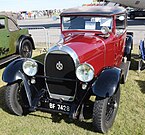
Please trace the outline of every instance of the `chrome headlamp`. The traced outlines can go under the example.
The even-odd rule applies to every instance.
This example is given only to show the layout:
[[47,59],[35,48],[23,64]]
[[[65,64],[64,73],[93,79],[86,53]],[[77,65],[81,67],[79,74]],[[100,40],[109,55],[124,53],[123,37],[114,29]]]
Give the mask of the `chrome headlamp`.
[[87,82],[91,81],[94,77],[94,68],[89,64],[85,63],[80,65],[79,66],[76,70],[76,75],[79,80],[83,82]]
[[29,76],[33,76],[36,75],[36,74],[38,70],[38,66],[36,62],[33,60],[29,59],[25,61],[24,62],[22,67],[25,74]]

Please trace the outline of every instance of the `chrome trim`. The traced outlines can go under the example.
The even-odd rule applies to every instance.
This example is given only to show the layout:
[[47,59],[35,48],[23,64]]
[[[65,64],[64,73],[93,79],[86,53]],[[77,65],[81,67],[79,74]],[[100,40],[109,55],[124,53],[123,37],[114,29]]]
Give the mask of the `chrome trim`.
[[[77,72],[77,68],[83,65],[87,65],[88,66],[92,69],[94,74],[92,79],[93,81],[94,75],[95,77],[95,72],[94,67],[90,64],[85,62],[85,63],[80,64],[76,69]],[[89,81],[84,81],[84,83],[87,83],[91,81],[91,80]],[[77,77],[77,73],[76,71],[76,75]],[[78,79],[79,81],[79,78]],[[80,79],[80,81],[81,81],[81,80]],[[82,80],[82,82],[83,82],[83,81]]]
[[73,97],[71,96],[59,95],[55,94],[51,94],[50,97],[53,98],[57,99],[61,99],[62,101],[65,100],[69,101],[70,99],[73,100]]
[[86,62],[79,65],[85,65],[83,64],[90,66],[92,68],[93,72],[95,72],[94,67],[90,64]]
[[[46,71],[45,67],[46,68],[45,64],[46,66],[46,61],[47,55],[51,53],[60,54],[69,54],[70,56],[73,60],[75,64],[75,68],[77,68],[80,63],[79,59],[76,53],[73,49],[69,47],[64,45],[65,46],[59,45],[55,45],[57,46],[52,47],[48,52],[45,57],[44,65],[44,73],[46,77]],[[46,81],[48,80],[46,78],[45,80],[47,89],[49,94],[51,98],[56,99],[60,99],[66,101],[74,101],[76,95],[77,87],[77,81],[76,84],[75,92],[74,96],[70,96],[55,94],[51,94],[49,90],[48,85]]]
[[[65,46],[55,45],[57,46],[52,47],[48,52],[46,56],[50,53],[64,54],[62,53],[67,54],[69,54],[74,61],[76,68],[80,63],[78,56],[75,51],[71,48],[67,46],[63,45]],[[46,61],[46,58],[45,59]]]
[[104,48],[104,68],[106,64],[106,45],[104,41],[100,38],[98,39],[101,41],[102,41]]
[[[30,58],[29,58],[25,60],[22,65],[22,69],[23,71],[26,75],[31,77],[36,75],[38,71],[38,65],[36,61]],[[35,63],[36,67],[36,73],[33,75],[29,75],[25,72],[24,68],[24,64],[27,62],[29,61],[33,63],[32,65],[34,65]],[[29,68],[30,68],[30,67],[29,66]]]
[[62,68],[64,68],[62,63],[59,61],[56,65],[56,69],[60,71],[64,69]]

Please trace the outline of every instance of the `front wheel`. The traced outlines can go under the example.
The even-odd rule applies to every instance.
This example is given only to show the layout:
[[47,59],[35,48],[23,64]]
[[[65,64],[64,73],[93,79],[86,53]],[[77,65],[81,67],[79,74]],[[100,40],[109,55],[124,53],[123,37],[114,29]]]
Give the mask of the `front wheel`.
[[131,61],[131,50],[130,52],[127,56],[127,61]]
[[6,105],[10,113],[13,114],[20,116],[22,115],[26,115],[28,112],[28,101],[26,97],[25,89],[23,83],[17,83],[9,85],[8,85],[6,90],[5,93],[5,97]]
[[32,44],[30,40],[26,39],[25,38],[22,42],[22,43],[19,49],[19,53],[21,56],[22,57],[27,58],[31,58],[32,56]]
[[116,92],[113,96],[103,99],[96,99],[95,104],[94,102],[93,113],[93,123],[95,130],[96,131],[101,133],[105,133],[107,132],[109,128],[111,128],[115,119],[117,111],[119,106],[120,94],[120,88],[118,87]]

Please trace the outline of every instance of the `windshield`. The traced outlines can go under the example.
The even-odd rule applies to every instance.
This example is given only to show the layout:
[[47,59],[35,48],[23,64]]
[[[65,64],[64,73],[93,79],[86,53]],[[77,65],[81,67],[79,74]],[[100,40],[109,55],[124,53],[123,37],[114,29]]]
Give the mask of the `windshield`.
[[103,26],[107,26],[111,31],[112,27],[112,22],[113,22],[111,17],[104,17],[88,16],[71,16],[67,17],[62,17],[62,30],[91,30],[100,31]]

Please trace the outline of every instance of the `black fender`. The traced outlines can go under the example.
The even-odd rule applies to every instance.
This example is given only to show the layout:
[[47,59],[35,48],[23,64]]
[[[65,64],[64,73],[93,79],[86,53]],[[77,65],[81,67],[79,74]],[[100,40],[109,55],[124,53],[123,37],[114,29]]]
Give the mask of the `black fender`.
[[131,51],[133,48],[133,36],[131,35],[127,35],[126,40],[124,54],[124,56],[130,55]]
[[120,82],[121,76],[121,69],[115,67],[113,68],[108,68],[103,70],[100,74],[95,81],[92,86],[92,90],[95,95],[102,98],[110,97],[115,93]]
[[29,35],[21,35],[18,39],[16,45],[17,48],[16,53],[19,53],[19,51],[21,47],[22,42],[26,39],[28,39],[32,44],[32,49],[35,50],[35,47],[34,42],[31,36],[32,35],[27,34]]
[[[20,58],[18,59],[17,59],[10,63],[5,69],[2,76],[2,80],[7,83],[11,83],[15,82],[19,80],[23,80],[23,78],[21,74],[20,73],[20,72],[26,76],[23,72],[22,67],[24,61],[28,60],[28,58]],[[38,70],[37,74],[40,75],[44,75],[44,65],[41,63],[37,61],[36,61],[38,65]]]
[[[26,58],[20,58],[13,61],[13,62],[8,65],[4,71],[2,76],[2,80],[7,83],[10,84],[14,83],[18,81],[23,81],[26,93],[30,107],[32,107],[32,97],[31,86],[29,82],[30,82],[30,80],[28,76],[24,74],[23,70],[22,69],[23,62],[27,60]],[[43,64],[39,63],[41,62],[36,61],[38,65],[38,70],[37,75],[43,75],[44,73],[44,68]],[[39,82],[35,85],[38,89],[38,90],[42,88],[43,86],[44,88],[45,80],[43,79],[40,80],[42,81],[37,81],[37,80],[36,78],[36,82]]]

